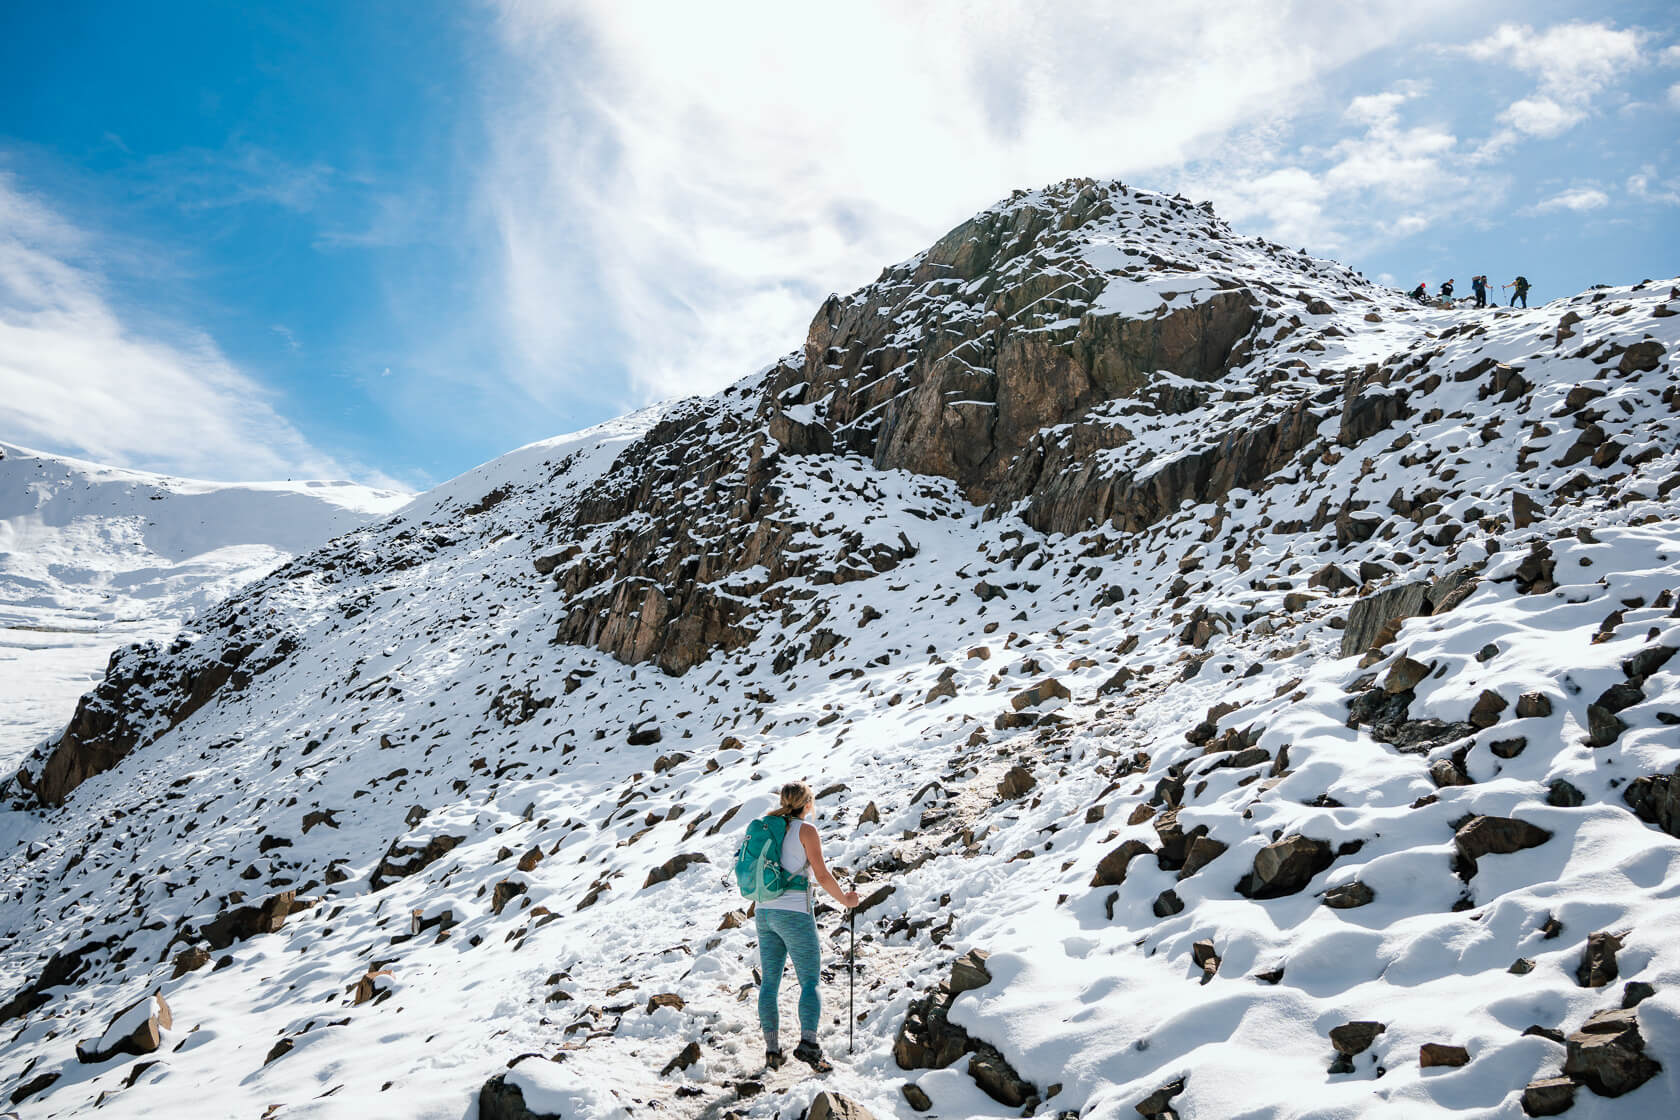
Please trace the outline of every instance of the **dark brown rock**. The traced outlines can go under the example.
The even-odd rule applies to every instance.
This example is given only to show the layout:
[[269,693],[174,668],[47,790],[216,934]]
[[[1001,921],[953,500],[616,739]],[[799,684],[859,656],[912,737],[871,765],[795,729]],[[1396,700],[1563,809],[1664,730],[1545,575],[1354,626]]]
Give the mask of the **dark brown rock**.
[[105,1034],[109,1035],[112,1028],[132,1012],[147,1004],[152,1005],[149,1013],[131,1029],[118,1038],[90,1040],[76,1046],[76,1057],[82,1063],[98,1063],[119,1055],[143,1056],[157,1051],[162,1041],[161,1031],[173,1026],[171,1008],[159,990],[126,1007],[113,1016]]
[[933,1105],[930,1097],[914,1082],[907,1082],[900,1086],[900,1091],[911,1108],[923,1112],[931,1110]]
[[1296,893],[1303,889],[1317,873],[1330,866],[1334,859],[1334,853],[1327,842],[1297,834],[1269,844],[1256,853],[1252,872],[1238,884],[1239,892],[1250,898],[1266,899]]
[[1509,705],[1507,701],[1496,692],[1491,690],[1483,690],[1469,713],[1468,722],[1478,729],[1485,729],[1493,726],[1499,721],[1500,715]]
[[990,983],[992,978],[986,963],[990,953],[980,949],[971,949],[954,961],[947,987],[953,998],[963,992],[980,988]]
[[873,1115],[856,1102],[842,1095],[825,1090],[818,1093],[804,1114],[804,1120],[874,1120]]
[[1141,855],[1147,854],[1150,850],[1142,841],[1131,839],[1119,844],[1102,858],[1097,866],[1090,885],[1094,887],[1118,886],[1124,882],[1130,862]]
[[683,853],[671,858],[649,872],[643,885],[643,889],[672,879],[693,864],[709,863],[708,857],[703,853]]
[[1331,1044],[1337,1053],[1349,1056],[1359,1054],[1369,1048],[1377,1036],[1386,1031],[1386,1025],[1376,1021],[1352,1021],[1331,1029],[1329,1033]]
[[1603,1096],[1618,1097],[1637,1088],[1661,1071],[1662,1065],[1644,1054],[1645,1044],[1638,1026],[1636,1009],[1615,1009],[1596,1012],[1587,1019],[1580,1029],[1568,1036],[1563,1073]]
[[1618,935],[1605,931],[1589,934],[1576,974],[1578,984],[1583,987],[1600,987],[1617,980],[1619,973],[1617,955],[1623,943]]
[[1354,879],[1354,881],[1336,886],[1326,891],[1323,898],[1324,905],[1334,909],[1350,909],[1364,906],[1374,901],[1376,896],[1374,890],[1362,882]]
[[370,886],[373,891],[379,891],[398,879],[414,874],[435,862],[465,840],[464,836],[439,835],[434,837],[418,848],[394,840],[372,874]]
[[498,1074],[491,1078],[481,1087],[478,1099],[478,1120],[562,1120],[562,1118],[548,1113],[536,1113],[529,1109],[518,1086],[508,1082],[505,1074]]
[[1409,692],[1428,677],[1432,667],[1407,657],[1401,657],[1394,662],[1384,679],[1382,687],[1385,692],[1392,694]]
[[1030,687],[1015,694],[1010,701],[1012,709],[1018,712],[1030,707],[1036,707],[1054,699],[1069,699],[1072,695],[1061,682],[1053,678],[1044,678]]
[[1572,1079],[1565,1077],[1554,1077],[1533,1081],[1525,1089],[1521,1098],[1521,1105],[1526,1115],[1533,1116],[1550,1116],[1559,1115],[1567,1111],[1573,1106],[1577,1085]]
[[1419,1062],[1421,1068],[1448,1067],[1460,1067],[1469,1063],[1470,1058],[1467,1050],[1461,1046],[1438,1043],[1425,1043],[1420,1048]]
[[1031,772],[1018,764],[1011,767],[997,786],[998,797],[1008,800],[1019,798],[1034,788],[1037,783]]
[[1516,704],[1516,717],[1521,718],[1542,718],[1549,717],[1552,712],[1552,702],[1549,696],[1543,693],[1535,691],[1521,693]]
[[1629,783],[1623,792],[1623,800],[1639,819],[1655,826],[1672,836],[1680,838],[1680,767],[1675,772],[1667,775],[1656,774],[1641,776]]
[[1172,1099],[1182,1093],[1187,1085],[1187,1077],[1180,1077],[1159,1087],[1134,1106],[1137,1112],[1147,1120],[1155,1120],[1169,1113]]
[[701,1049],[698,1042],[691,1041],[661,1069],[661,1076],[666,1076],[683,1069],[687,1068],[700,1060],[701,1056]]
[[1552,837],[1549,831],[1517,819],[1491,816],[1474,816],[1455,831],[1454,843],[1460,857],[1473,872],[1477,860],[1489,854],[1509,854],[1539,846]]

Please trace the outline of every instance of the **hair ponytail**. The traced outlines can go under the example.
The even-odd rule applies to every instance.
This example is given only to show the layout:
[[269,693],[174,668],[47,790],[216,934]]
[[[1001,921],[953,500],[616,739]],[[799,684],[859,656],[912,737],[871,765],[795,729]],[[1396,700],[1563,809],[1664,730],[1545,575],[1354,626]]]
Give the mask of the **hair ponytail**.
[[769,814],[791,819],[800,815],[803,811],[814,799],[813,792],[807,784],[801,781],[794,781],[786,784],[780,788],[780,806]]

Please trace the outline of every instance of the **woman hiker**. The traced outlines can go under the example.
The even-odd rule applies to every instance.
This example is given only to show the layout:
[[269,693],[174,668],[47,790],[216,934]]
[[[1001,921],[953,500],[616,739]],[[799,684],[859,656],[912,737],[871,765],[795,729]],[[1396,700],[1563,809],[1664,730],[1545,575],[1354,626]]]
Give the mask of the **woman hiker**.
[[[821,1073],[832,1069],[818,1044],[820,957],[810,886],[804,890],[788,891],[776,898],[756,903],[756,918],[762,977],[757,1010],[766,1041],[766,1067],[774,1070],[785,1063],[779,1039],[778,993],[787,958],[792,957],[800,988],[798,1011],[801,1037],[793,1055]],[[780,806],[769,815],[782,817],[788,824],[781,852],[781,865],[792,875],[806,874],[846,908],[856,907],[860,899],[856,891],[843,891],[825,864],[817,828],[808,821],[814,811],[814,794],[805,782],[790,782],[780,789]]]

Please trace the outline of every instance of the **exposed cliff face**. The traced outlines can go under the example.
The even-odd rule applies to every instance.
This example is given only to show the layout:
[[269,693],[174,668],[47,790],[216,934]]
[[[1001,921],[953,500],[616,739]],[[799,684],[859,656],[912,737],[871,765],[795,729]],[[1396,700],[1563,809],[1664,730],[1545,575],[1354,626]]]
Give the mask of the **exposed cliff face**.
[[[858,919],[858,1053],[826,1082],[883,1118],[925,1098],[934,1113],[1143,1114],[1297,1116],[1305,1083],[1338,1115],[1499,1109],[1578,1095],[1606,1115],[1660,1115],[1680,1107],[1672,1065],[1680,889],[1675,729],[1680,723],[1680,292],[1669,282],[1595,291],[1531,311],[1424,310],[1337,267],[1231,234],[1203,210],[1113,184],[1072,183],[1008,200],[816,319],[814,345],[728,390],[515,451],[276,571],[208,613],[175,643],[123,650],[59,743],[33,754],[7,792],[0,955],[0,1081],[40,1116],[159,1114],[191,1091],[215,1114],[252,1115],[275,1103],[378,1115],[459,1116],[476,1094],[560,1114],[799,1115],[814,1087],[752,1066],[754,926],[722,875],[746,822],[788,776],[813,782],[828,859],[871,900]],[[161,987],[173,1019],[148,1028],[147,1059],[78,1060]]]

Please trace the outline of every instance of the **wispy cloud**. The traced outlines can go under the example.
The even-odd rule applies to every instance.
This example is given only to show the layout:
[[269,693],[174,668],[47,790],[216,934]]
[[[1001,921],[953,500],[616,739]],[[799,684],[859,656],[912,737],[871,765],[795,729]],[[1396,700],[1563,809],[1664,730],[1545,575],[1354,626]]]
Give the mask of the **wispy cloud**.
[[[501,233],[499,270],[510,329],[533,393],[587,392],[597,353],[621,354],[635,398],[715,388],[801,342],[809,315],[827,289],[854,286],[1014,187],[1076,175],[1142,175],[1212,152],[1232,130],[1283,113],[1316,95],[1322,75],[1453,9],[1437,0],[1275,9],[1207,2],[1092,10],[1027,4],[859,4],[840,18],[823,7],[771,3],[659,6],[511,1],[499,8],[506,72],[487,109],[494,155],[483,177],[485,205]],[[1434,137],[1401,133],[1392,142],[1400,158],[1426,158]]]
[[1508,65],[1535,78],[1536,91],[1509,104],[1498,116],[1506,127],[1494,133],[1484,145],[1486,155],[1495,155],[1524,135],[1541,138],[1556,137],[1589,117],[1593,100],[1626,72],[1648,61],[1643,48],[1651,36],[1638,28],[1616,28],[1604,23],[1569,22],[1538,30],[1526,25],[1504,24],[1488,36],[1459,49],[1473,60]]
[[1598,209],[1608,205],[1610,198],[1605,192],[1595,187],[1577,187],[1565,190],[1540,202],[1533,208],[1535,212],[1542,213],[1551,211],[1564,210],[1580,213]]
[[228,360],[209,337],[197,331],[159,326],[144,330],[124,321],[108,300],[94,240],[19,185],[14,176],[0,172],[0,434],[21,444],[83,455],[99,461],[207,478],[245,480],[287,477],[347,477],[344,466],[318,450],[275,410],[272,396]]

